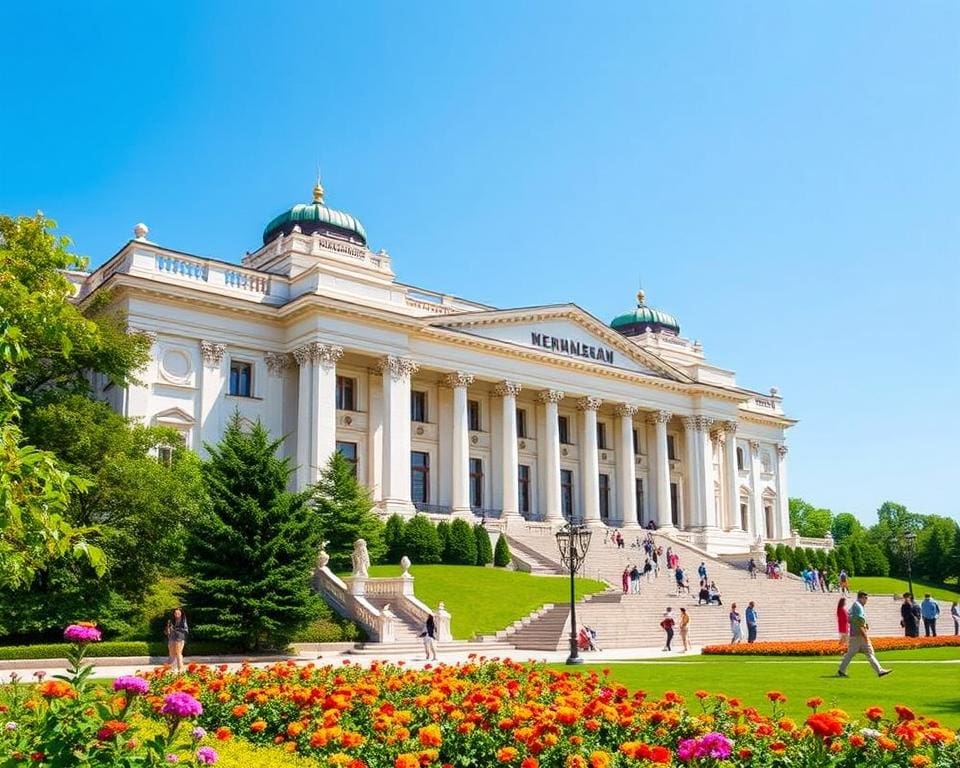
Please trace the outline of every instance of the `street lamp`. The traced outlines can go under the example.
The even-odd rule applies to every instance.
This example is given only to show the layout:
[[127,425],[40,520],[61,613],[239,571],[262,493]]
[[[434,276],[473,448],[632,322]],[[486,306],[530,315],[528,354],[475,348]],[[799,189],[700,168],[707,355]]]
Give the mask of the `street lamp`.
[[587,527],[581,524],[566,523],[556,534],[557,542],[563,564],[569,568],[570,578],[570,614],[571,618],[570,637],[570,654],[566,661],[567,664],[579,664],[583,661],[579,656],[578,649],[576,615],[575,610],[575,573],[585,559],[590,544],[591,532]]
[[914,554],[917,535],[914,531],[909,531],[903,535],[904,550],[907,562],[908,588],[912,598],[913,595],[912,578],[912,561]]

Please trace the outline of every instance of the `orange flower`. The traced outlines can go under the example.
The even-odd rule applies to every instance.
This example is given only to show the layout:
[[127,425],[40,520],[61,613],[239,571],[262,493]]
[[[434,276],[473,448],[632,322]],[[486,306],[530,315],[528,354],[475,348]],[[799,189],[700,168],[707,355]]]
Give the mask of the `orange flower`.
[[517,749],[513,747],[503,747],[496,752],[496,759],[502,763],[508,763],[513,761],[519,754]]
[[419,768],[420,764],[417,755],[410,753],[401,753],[396,758],[394,764],[394,768]]
[[229,740],[232,734],[229,728],[225,727],[219,727],[215,732],[215,738],[220,741],[225,741]]
[[350,731],[344,731],[340,737],[340,743],[343,748],[348,749],[354,748],[360,746],[365,741],[365,737],[361,733]]
[[916,716],[910,708],[902,705],[898,705],[894,707],[900,721],[905,721],[914,720]]
[[695,691],[695,696],[699,699],[703,700],[704,699],[709,698],[710,694],[708,691],[702,689]]
[[50,680],[39,685],[38,690],[41,696],[49,699],[72,698],[76,698],[76,692],[73,688],[70,683],[58,680]]
[[587,768],[587,763],[584,757],[578,754],[571,754],[566,757],[565,763],[564,761],[565,768]]
[[442,739],[440,727],[436,724],[431,724],[419,729],[418,736],[420,744],[426,747],[438,747],[442,744]]
[[895,751],[897,748],[897,742],[890,738],[886,736],[880,736],[876,742],[879,746],[881,748],[888,751]]
[[245,704],[241,704],[236,706],[232,708],[232,715],[237,718],[245,716],[249,712],[249,707]]
[[769,744],[769,749],[776,754],[783,754],[786,750],[786,744],[781,741],[776,741]]
[[264,731],[267,727],[267,723],[263,720],[256,720],[250,724],[250,730],[255,733],[260,733]]
[[288,724],[286,729],[287,735],[291,738],[296,738],[302,733],[305,728],[304,724],[300,722],[293,722]]
[[778,727],[782,730],[786,732],[791,732],[796,729],[796,725],[792,719],[788,718],[781,718],[778,722]]
[[104,722],[103,726],[97,731],[97,738],[102,741],[107,741],[118,735],[123,733],[129,729],[129,724],[125,722],[116,720],[109,720]]
[[766,695],[769,700],[774,703],[779,702],[786,702],[787,698],[782,692],[778,691],[769,691]]
[[884,711],[881,707],[873,706],[866,709],[864,715],[870,720],[875,722],[881,720],[884,715]]
[[539,763],[537,759],[532,757],[528,757],[521,760],[520,768],[539,768]]
[[571,707],[562,706],[557,708],[556,713],[556,718],[557,722],[563,725],[572,725],[578,720],[578,714],[577,710]]
[[823,699],[819,697],[814,697],[807,700],[806,706],[811,708],[815,710],[823,704]]
[[925,768],[925,766],[929,766],[932,762],[930,758],[924,755],[913,755],[909,761],[909,765],[913,768]]
[[838,718],[828,713],[814,714],[807,718],[806,723],[816,735],[824,739],[827,739],[841,735],[843,731],[843,722]]
[[671,762],[672,758],[670,750],[662,746],[655,746],[651,748],[650,761],[656,764],[668,764]]
[[590,754],[589,760],[590,768],[607,768],[611,765],[612,759],[611,755],[607,752],[602,750],[596,750]]
[[865,738],[859,734],[854,734],[850,736],[849,741],[851,745],[856,748],[861,748],[865,746],[866,742]]

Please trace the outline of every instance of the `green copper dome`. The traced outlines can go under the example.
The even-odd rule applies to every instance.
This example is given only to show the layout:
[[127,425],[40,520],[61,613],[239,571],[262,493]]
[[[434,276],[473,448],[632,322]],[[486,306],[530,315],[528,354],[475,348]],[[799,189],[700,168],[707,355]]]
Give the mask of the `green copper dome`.
[[262,237],[265,245],[280,234],[289,235],[295,226],[299,226],[301,232],[308,235],[317,232],[353,242],[362,245],[366,245],[367,239],[365,230],[360,221],[350,214],[329,208],[323,204],[324,189],[319,183],[314,188],[314,201],[309,204],[297,204],[277,216],[266,226]]
[[674,335],[679,335],[680,327],[675,317],[661,310],[645,305],[645,293],[641,290],[637,295],[637,307],[630,311],[619,315],[610,323],[611,327],[626,336],[633,336],[645,333],[648,329],[653,332],[664,332]]

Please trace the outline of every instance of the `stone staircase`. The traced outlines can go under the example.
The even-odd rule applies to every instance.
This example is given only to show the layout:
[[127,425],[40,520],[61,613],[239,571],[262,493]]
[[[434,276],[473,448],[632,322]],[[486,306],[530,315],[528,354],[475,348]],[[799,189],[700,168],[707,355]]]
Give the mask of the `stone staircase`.
[[[538,534],[533,542],[508,534],[507,539],[514,562],[518,570],[526,571],[534,575],[557,575],[565,572],[559,560],[559,553],[555,552],[552,556],[545,548],[546,537]],[[555,540],[551,538],[554,542],[554,549],[556,549]]]

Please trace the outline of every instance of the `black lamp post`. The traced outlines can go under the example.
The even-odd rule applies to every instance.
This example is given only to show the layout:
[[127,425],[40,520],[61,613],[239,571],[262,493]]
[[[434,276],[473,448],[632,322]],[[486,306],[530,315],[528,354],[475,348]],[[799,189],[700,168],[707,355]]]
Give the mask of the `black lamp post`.
[[908,531],[903,536],[904,553],[906,554],[908,582],[908,590],[913,597],[912,576],[912,561],[914,554],[917,535],[912,531]]
[[570,654],[565,663],[569,664],[578,664],[583,662],[578,653],[577,628],[575,606],[575,573],[584,560],[589,547],[591,532],[587,527],[581,524],[568,523],[555,534],[563,564],[569,568],[570,578],[570,614],[571,618],[570,639]]

